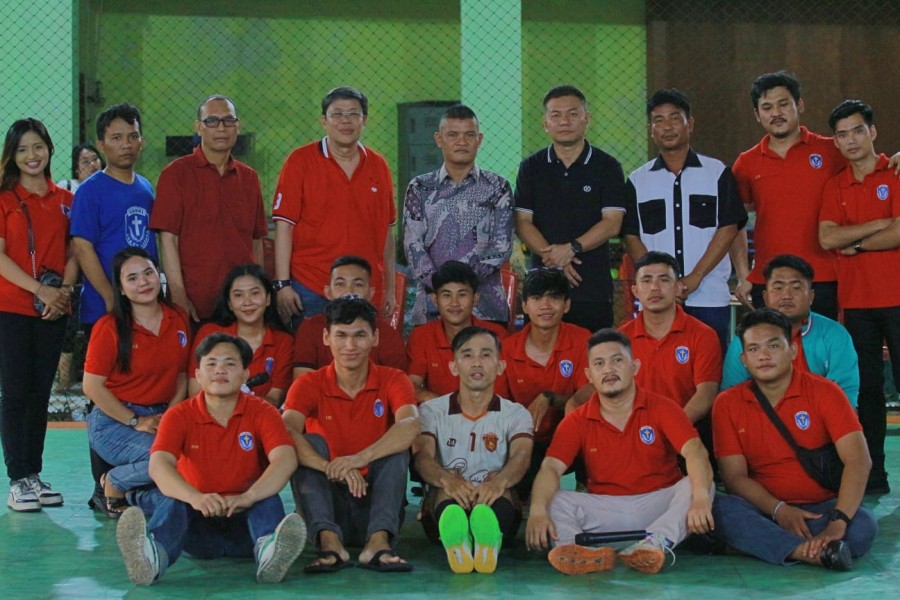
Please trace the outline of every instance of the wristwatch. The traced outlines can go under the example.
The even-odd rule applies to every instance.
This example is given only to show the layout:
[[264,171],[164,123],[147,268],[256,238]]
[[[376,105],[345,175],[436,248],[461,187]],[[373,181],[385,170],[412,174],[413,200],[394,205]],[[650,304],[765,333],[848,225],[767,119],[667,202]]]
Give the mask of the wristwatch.
[[571,242],[571,248],[574,254],[577,255],[583,252],[583,247],[581,243],[576,239]]
[[865,250],[861,247],[863,240],[861,239],[859,240],[858,240],[854,243],[853,247],[857,252],[861,252]]
[[851,519],[845,513],[838,509],[833,509],[829,514],[829,521],[835,521],[840,520],[844,521],[848,525],[850,525]]
[[138,424],[138,417],[135,413],[129,420],[127,424],[130,428],[135,429]]
[[290,287],[292,283],[290,279],[277,279],[272,281],[273,288],[276,292],[286,287]]

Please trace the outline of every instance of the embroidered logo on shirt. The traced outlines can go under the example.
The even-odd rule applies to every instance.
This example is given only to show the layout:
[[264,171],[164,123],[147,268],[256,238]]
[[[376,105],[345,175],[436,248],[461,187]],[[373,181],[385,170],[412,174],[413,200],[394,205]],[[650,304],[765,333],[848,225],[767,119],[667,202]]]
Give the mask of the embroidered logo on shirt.
[[639,429],[640,438],[642,442],[648,445],[652,444],[655,440],[655,433],[654,429],[650,426],[644,426]]
[[810,426],[810,417],[806,411],[798,411],[794,416],[795,422],[797,426],[800,430],[807,430]]
[[877,186],[876,193],[878,199],[883,201],[889,198],[889,186],[884,184]]
[[265,370],[267,374],[271,375],[274,369],[275,360],[273,357],[269,357],[265,359]]
[[373,193],[377,193],[378,192],[378,188],[373,186],[372,188],[371,186],[371,190]]
[[248,432],[241,432],[238,436],[238,441],[241,448],[246,451],[251,451],[254,447],[254,440],[252,434]]
[[455,447],[458,441],[454,438],[448,438],[446,442],[446,446],[451,447]]
[[273,207],[273,210],[278,210],[280,207],[283,197],[283,195],[280,191],[276,196]]
[[586,193],[588,193],[592,191],[592,187],[590,185],[586,185],[583,187],[583,191]]
[[679,364],[684,364],[688,362],[690,358],[690,351],[688,347],[684,346],[678,346],[675,351],[675,355],[676,359]]
[[125,234],[127,245],[134,247],[146,248],[150,240],[150,231],[148,227],[149,221],[149,213],[145,208],[138,206],[132,206],[126,210],[125,216],[126,226]]
[[385,414],[385,409],[384,404],[381,399],[377,399],[374,403],[373,410],[373,414],[377,417],[381,417]]
[[187,344],[187,337],[186,332],[182,330],[178,330],[177,332],[178,338],[179,343],[181,347],[185,347]]
[[486,449],[490,452],[496,451],[498,445],[499,439],[498,435],[493,433],[487,433],[482,436],[483,442]]
[[60,208],[62,213],[66,218],[70,218],[71,216],[71,208],[65,205],[60,205]]
[[573,365],[572,361],[568,360],[562,360],[559,364],[559,369],[561,374],[566,378],[570,377],[573,371]]
[[821,154],[811,154],[809,157],[809,162],[812,167],[816,169],[821,168],[823,164],[823,160]]

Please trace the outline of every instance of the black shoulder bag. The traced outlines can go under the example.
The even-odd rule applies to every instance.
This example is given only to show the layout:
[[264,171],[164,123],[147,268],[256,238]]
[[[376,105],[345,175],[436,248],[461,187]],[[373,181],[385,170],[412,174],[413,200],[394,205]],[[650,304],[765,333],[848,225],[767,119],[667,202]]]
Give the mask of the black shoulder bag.
[[[62,276],[53,270],[42,267],[42,271],[40,275],[37,274],[36,265],[36,253],[32,223],[29,211],[23,200],[19,196],[15,189],[14,192],[26,218],[28,229],[28,241],[33,277],[37,281],[44,286],[60,288],[63,284],[63,280]],[[40,315],[44,313],[45,304],[35,295],[33,301],[34,310]]]
[[757,400],[773,424],[795,453],[801,465],[808,475],[823,487],[835,492],[839,490],[844,466],[833,443],[829,443],[814,449],[808,449],[799,446],[768,400],[754,382],[751,387]]

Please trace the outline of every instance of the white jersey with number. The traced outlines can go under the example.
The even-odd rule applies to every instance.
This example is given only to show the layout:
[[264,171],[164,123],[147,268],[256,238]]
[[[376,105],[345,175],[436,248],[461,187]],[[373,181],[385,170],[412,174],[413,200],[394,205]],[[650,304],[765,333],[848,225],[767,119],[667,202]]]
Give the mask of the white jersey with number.
[[423,434],[433,437],[436,443],[436,460],[443,468],[456,470],[468,481],[477,484],[482,483],[488,474],[502,469],[506,463],[511,442],[518,437],[533,438],[533,420],[530,413],[520,404],[507,400],[495,395],[482,415],[473,419],[463,413],[457,398],[457,392],[430,400],[419,406]]

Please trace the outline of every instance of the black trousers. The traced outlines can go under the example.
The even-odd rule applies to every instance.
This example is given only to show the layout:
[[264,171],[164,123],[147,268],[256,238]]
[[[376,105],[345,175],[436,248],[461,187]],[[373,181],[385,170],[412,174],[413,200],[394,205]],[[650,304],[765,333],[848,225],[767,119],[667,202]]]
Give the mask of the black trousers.
[[563,321],[577,325],[589,330],[593,333],[600,329],[612,327],[613,319],[613,311],[611,302],[578,302],[572,301],[569,312],[564,315]]
[[64,317],[53,321],[45,321],[36,316],[27,316],[0,311],[0,386],[2,393],[0,400],[0,433],[5,463],[10,480],[17,480],[32,474],[39,474],[42,469],[42,457],[46,433],[49,399],[54,377],[58,364],[68,319]]

